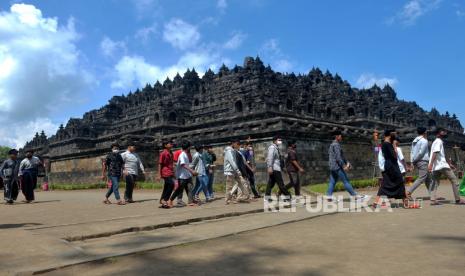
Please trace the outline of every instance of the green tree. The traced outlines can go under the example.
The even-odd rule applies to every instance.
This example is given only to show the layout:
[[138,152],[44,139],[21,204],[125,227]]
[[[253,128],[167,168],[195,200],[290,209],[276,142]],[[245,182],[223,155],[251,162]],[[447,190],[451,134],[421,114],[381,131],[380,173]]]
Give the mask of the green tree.
[[8,157],[8,151],[11,149],[8,147],[4,146],[0,146],[0,159],[7,159]]

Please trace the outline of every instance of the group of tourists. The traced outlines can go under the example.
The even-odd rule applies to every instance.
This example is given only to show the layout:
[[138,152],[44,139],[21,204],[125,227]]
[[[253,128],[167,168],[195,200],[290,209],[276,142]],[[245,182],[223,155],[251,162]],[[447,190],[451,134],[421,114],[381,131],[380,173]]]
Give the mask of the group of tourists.
[[[157,180],[164,182],[163,189],[159,203],[161,208],[181,207],[186,205],[194,206],[215,200],[213,183],[217,157],[211,145],[194,145],[193,155],[191,151],[192,144],[188,141],[183,141],[179,150],[173,152],[174,142],[165,140],[162,144],[164,150],[159,154]],[[255,182],[255,173],[256,167],[254,150],[251,141],[233,140],[224,150],[223,172],[225,177],[226,187],[225,203],[243,203],[253,201],[261,197]],[[111,204],[109,198],[113,193],[118,204],[123,205],[133,202],[132,193],[139,172],[145,173],[144,167],[139,157],[135,152],[135,144],[130,144],[125,152],[120,153],[120,148],[118,144],[112,144],[112,151],[106,157],[103,163],[102,178],[109,180],[110,184],[104,200],[104,204]],[[268,149],[267,158],[267,165],[269,176],[269,180],[264,196],[270,196],[273,188],[277,183],[279,190],[279,194],[290,196],[289,189],[294,188],[296,196],[300,196],[301,187],[299,173],[305,172],[297,158],[296,141],[289,141],[285,162],[280,152],[281,137],[274,137],[273,142]],[[119,193],[119,181],[122,176],[126,179],[126,190],[123,200]],[[288,173],[290,182],[285,186],[282,174],[285,169]],[[187,204],[182,200],[185,191],[187,198]],[[204,196],[204,200],[199,199],[202,192]]]
[[18,160],[18,152],[15,148],[8,151],[9,158],[2,163],[0,167],[0,176],[3,180],[4,188],[4,199],[7,204],[12,204],[16,201],[19,194],[20,188],[25,198],[22,202],[29,203],[33,202],[35,198],[34,194],[34,190],[37,186],[37,180],[39,167],[44,166],[38,157],[34,156],[34,152],[31,150],[26,151],[26,156],[22,161]]
[[[411,147],[411,167],[406,162],[395,130],[385,130],[384,141],[377,146],[378,165],[382,174],[382,181],[373,205],[375,207],[383,203],[382,198],[402,199],[407,205],[413,193],[422,183],[426,184],[430,195],[431,205],[440,205],[443,198],[436,197],[441,176],[448,178],[451,183],[456,204],[463,205],[465,201],[460,198],[458,187],[458,180],[454,173],[455,166],[446,158],[443,141],[447,135],[447,131],[441,127],[436,130],[436,137],[430,151],[426,127],[420,127]],[[165,182],[159,203],[161,208],[167,208],[197,205],[215,200],[214,188],[213,184],[217,158],[211,145],[194,145],[193,155],[191,151],[192,144],[188,141],[183,141],[179,150],[173,152],[174,142],[165,140],[162,144],[163,150],[159,155],[157,180]],[[226,185],[225,204],[240,203],[253,201],[261,197],[255,181],[256,166],[254,149],[250,140],[242,142],[234,138],[225,149],[223,154],[223,169]],[[140,174],[146,174],[145,167],[136,152],[136,145],[130,142],[126,151],[122,152],[118,144],[111,144],[111,151],[103,161],[102,178],[108,181],[109,187],[103,202],[111,205],[110,197],[113,193],[118,205],[133,203],[133,191]],[[284,200],[290,200],[291,194],[289,190],[293,188],[295,197],[301,197],[300,174],[305,171],[297,157],[297,143],[293,140],[287,141],[287,149],[283,156],[283,139],[275,135],[266,153],[266,165],[268,176],[268,181],[265,191],[265,199],[270,200],[275,184],[278,188],[277,196],[283,196]],[[9,151],[9,159],[5,160],[0,168],[0,176],[4,181],[4,196],[6,203],[11,204],[17,199],[20,187],[28,204],[34,200],[34,190],[37,185],[38,170],[42,163],[32,150],[26,151],[26,157],[19,163],[17,150],[13,149]],[[353,189],[347,174],[353,167],[345,157],[341,144],[343,137],[341,131],[334,131],[332,135],[334,139],[329,148],[329,183],[327,193],[327,201],[337,201],[333,196],[336,183],[340,180],[349,194],[359,200],[365,200],[368,196],[359,194]],[[405,174],[414,169],[418,169],[418,177],[412,186],[405,188]],[[120,198],[119,185],[122,176],[126,183],[124,198]],[[289,183],[285,185],[283,175],[284,171],[288,175]],[[185,191],[187,198],[187,204],[182,199]],[[205,200],[199,199],[202,192]]]
[[[444,176],[450,181],[453,192],[455,203],[459,205],[464,205],[465,201],[461,199],[458,188],[459,182],[454,173],[455,168],[450,159],[446,158],[444,146],[444,140],[447,136],[447,130],[443,128],[437,128],[436,132],[436,138],[433,142],[430,151],[427,136],[427,129],[423,127],[417,128],[418,136],[413,140],[411,148],[411,167],[406,164],[402,150],[399,146],[399,140],[395,130],[387,130],[384,134],[384,140],[380,147],[378,158],[379,167],[382,173],[382,181],[375,200],[374,205],[380,204],[380,197],[384,197],[404,200],[404,205],[408,205],[408,200],[411,200],[413,192],[423,183],[427,186],[430,197],[431,205],[441,205],[440,200],[445,198],[437,198],[437,190],[442,176]],[[406,189],[405,184],[405,175],[407,171],[412,171],[414,168],[418,170],[418,177],[412,185]]]

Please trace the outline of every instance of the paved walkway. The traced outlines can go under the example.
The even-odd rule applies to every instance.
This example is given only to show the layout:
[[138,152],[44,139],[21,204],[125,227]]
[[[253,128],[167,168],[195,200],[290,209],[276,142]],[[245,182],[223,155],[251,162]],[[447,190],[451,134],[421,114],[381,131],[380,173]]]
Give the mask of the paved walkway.
[[[89,191],[58,191],[37,193],[38,202],[33,204],[0,205],[0,238],[2,242],[2,252],[0,258],[1,273],[15,274],[20,272],[27,273],[52,270],[82,263],[122,256],[196,242],[203,241],[304,220],[315,221],[324,217],[353,217],[353,222],[357,221],[360,214],[310,213],[299,207],[295,213],[263,213],[263,200],[247,204],[236,204],[225,206],[222,199],[199,207],[176,208],[168,210],[157,208],[159,192],[135,190],[136,203],[124,206],[101,204],[104,190]],[[444,215],[432,213],[444,209],[450,210],[450,217],[454,218],[463,212],[459,206],[444,205],[436,209],[428,206],[421,210],[395,210],[400,213],[413,214],[421,214],[426,217],[433,215],[440,219]],[[451,190],[449,185],[441,185],[440,194],[450,198]],[[285,241],[287,236],[295,234],[291,232],[272,239]],[[76,268],[71,267],[57,272],[69,273]],[[332,236],[332,239],[341,242],[342,236]],[[460,223],[460,219],[451,219],[450,223]],[[419,192],[419,196],[426,195],[424,190]],[[92,271],[87,275],[94,275]],[[366,220],[370,221],[371,215]]]

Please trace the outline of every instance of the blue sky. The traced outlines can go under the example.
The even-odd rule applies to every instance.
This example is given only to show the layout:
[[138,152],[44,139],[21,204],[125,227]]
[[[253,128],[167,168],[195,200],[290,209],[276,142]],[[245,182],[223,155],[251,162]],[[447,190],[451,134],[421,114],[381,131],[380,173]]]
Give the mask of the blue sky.
[[397,91],[399,98],[416,102],[427,110],[435,107],[441,112],[456,113],[462,121],[465,117],[463,106],[465,98],[465,1],[453,0],[303,1],[253,0],[245,1],[231,0],[167,1],[148,0],[16,1],[1,0],[0,6],[0,122],[4,127],[0,132],[0,143],[19,147],[37,131],[44,128],[48,135],[53,134],[60,123],[64,123],[71,117],[81,117],[84,112],[104,105],[114,95],[125,94],[148,82],[152,83],[190,67],[202,72],[209,67],[216,69],[223,63],[229,65],[242,64],[244,56],[259,56],[277,71],[306,73],[314,66],[338,74],[356,87],[390,83]]

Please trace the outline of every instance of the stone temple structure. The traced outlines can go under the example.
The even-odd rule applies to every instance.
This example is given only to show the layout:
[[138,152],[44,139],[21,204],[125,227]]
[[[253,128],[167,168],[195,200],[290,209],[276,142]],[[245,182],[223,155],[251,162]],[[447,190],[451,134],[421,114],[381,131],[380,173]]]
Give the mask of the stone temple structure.
[[[279,134],[285,139],[297,139],[300,158],[305,167],[304,184],[318,183],[328,180],[327,148],[332,139],[330,132],[338,128],[345,133],[344,149],[347,157],[353,165],[352,178],[373,178],[374,153],[372,138],[373,131],[394,128],[398,130],[405,145],[404,152],[409,161],[409,145],[418,125],[433,129],[438,126],[446,127],[450,132],[447,144],[450,151],[454,145],[460,146],[465,144],[464,129],[455,115],[441,115],[437,110],[425,111],[414,102],[408,102],[397,99],[395,91],[388,85],[382,88],[375,85],[368,89],[356,89],[338,75],[317,68],[304,75],[284,74],[274,71],[258,58],[246,57],[243,66],[227,67],[223,65],[216,74],[209,69],[201,78],[194,69],[186,71],[182,77],[178,74],[173,80],[167,79],[162,83],[158,82],[124,96],[115,96],[102,108],[87,112],[81,119],[73,118],[48,139],[44,133],[38,134],[24,147],[35,149],[38,155],[46,160],[49,179],[52,183],[97,183],[101,172],[101,159],[109,150],[111,143],[117,141],[123,145],[129,140],[137,142],[139,153],[149,171],[148,180],[154,180],[161,139],[172,139],[178,142],[185,139],[198,143],[213,145],[218,157],[217,181],[222,181],[222,160],[224,146],[233,138],[250,139],[255,144],[258,183],[266,183],[265,150],[274,135]],[[457,151],[450,156],[459,159],[463,153]]]

